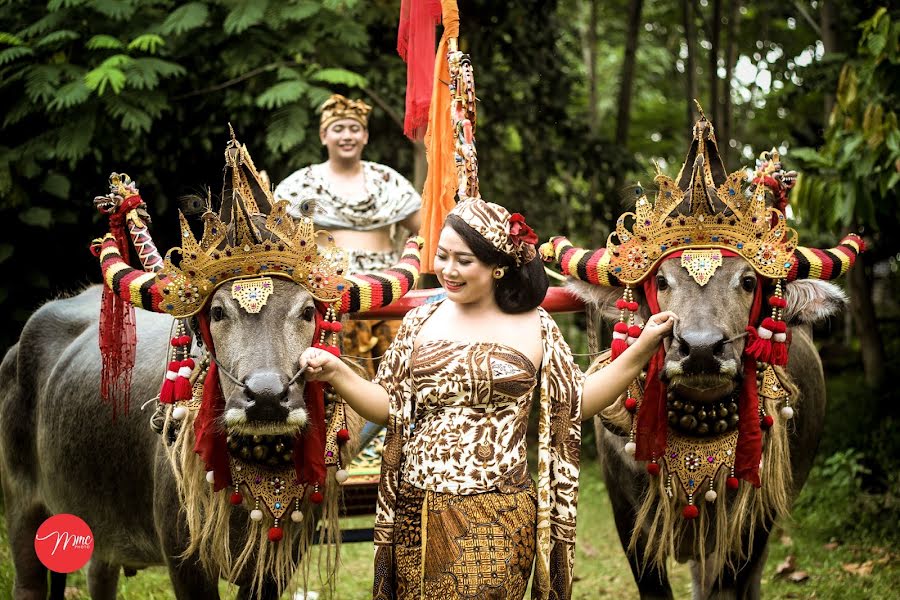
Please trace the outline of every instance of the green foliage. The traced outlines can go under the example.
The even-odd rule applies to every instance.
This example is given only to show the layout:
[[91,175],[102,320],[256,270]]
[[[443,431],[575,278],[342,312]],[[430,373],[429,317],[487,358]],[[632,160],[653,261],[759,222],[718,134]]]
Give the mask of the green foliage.
[[[825,137],[825,143],[817,150],[808,148],[792,150],[791,157],[800,161],[803,171],[793,195],[797,209],[796,214],[808,226],[845,230],[850,225],[865,226],[875,233],[894,233],[899,223],[897,210],[897,184],[900,180],[900,131],[896,109],[899,100],[897,66],[900,61],[900,21],[893,19],[886,9],[880,7],[872,17],[860,24],[861,34],[855,55],[843,65],[837,85],[836,102]],[[879,235],[877,240],[887,253],[895,253],[900,246],[896,236]]]

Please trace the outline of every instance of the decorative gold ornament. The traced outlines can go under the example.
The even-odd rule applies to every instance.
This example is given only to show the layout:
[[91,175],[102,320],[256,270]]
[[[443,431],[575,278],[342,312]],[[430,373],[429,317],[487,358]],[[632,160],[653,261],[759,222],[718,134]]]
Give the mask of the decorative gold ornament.
[[726,473],[730,473],[734,465],[738,434],[737,429],[713,438],[695,438],[677,433],[670,428],[667,433],[666,453],[661,459],[665,466],[665,472],[673,477],[681,486],[690,502],[697,494],[705,492],[720,471],[724,467]]
[[685,268],[694,280],[701,286],[706,285],[714,274],[718,267],[722,266],[722,253],[720,249],[700,250],[692,250],[683,251],[681,258],[681,266]]
[[261,278],[243,279],[232,283],[232,296],[247,313],[257,314],[266,303],[269,296],[273,293],[274,287],[273,280],[269,277],[259,277]]

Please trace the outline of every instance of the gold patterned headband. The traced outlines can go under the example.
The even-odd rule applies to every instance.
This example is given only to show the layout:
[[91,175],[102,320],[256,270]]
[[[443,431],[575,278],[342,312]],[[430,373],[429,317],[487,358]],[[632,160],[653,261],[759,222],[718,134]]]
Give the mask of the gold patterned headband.
[[320,131],[327,129],[327,127],[336,121],[343,119],[352,119],[360,123],[363,127],[367,127],[368,117],[372,107],[361,100],[355,100],[349,99],[339,94],[334,94],[322,104],[321,109]]
[[483,237],[495,248],[502,253],[514,258],[517,265],[527,264],[537,255],[534,245],[539,238],[526,223],[524,217],[518,213],[511,214],[502,206],[476,198],[471,198],[458,203],[449,214],[458,216]]

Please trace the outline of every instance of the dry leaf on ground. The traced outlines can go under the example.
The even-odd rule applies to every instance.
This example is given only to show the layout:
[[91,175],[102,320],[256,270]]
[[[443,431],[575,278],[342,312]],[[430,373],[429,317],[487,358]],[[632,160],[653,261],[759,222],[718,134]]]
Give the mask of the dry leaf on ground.
[[841,566],[845,572],[859,576],[866,576],[871,575],[874,565],[873,561],[869,560],[862,563],[843,563]]
[[796,566],[796,561],[794,555],[788,555],[783,562],[779,564],[776,568],[776,576],[784,576],[789,574],[793,572]]
[[788,579],[793,582],[798,583],[805,581],[809,578],[808,572],[803,571],[795,571],[788,575]]

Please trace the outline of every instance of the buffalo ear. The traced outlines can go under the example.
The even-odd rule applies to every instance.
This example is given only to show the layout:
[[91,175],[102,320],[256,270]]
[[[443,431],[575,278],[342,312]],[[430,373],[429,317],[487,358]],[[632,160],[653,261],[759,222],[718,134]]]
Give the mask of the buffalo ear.
[[842,311],[848,305],[848,297],[842,289],[833,283],[812,279],[803,279],[787,283],[785,287],[785,298],[787,305],[785,309],[784,320],[790,324],[812,324],[820,322]]
[[613,322],[619,319],[620,310],[615,307],[615,301],[622,297],[624,289],[620,287],[611,287],[595,285],[579,280],[573,278],[569,278],[566,283],[566,288],[576,296],[582,300],[587,304],[591,304],[595,306],[599,312],[603,320],[609,322]]

